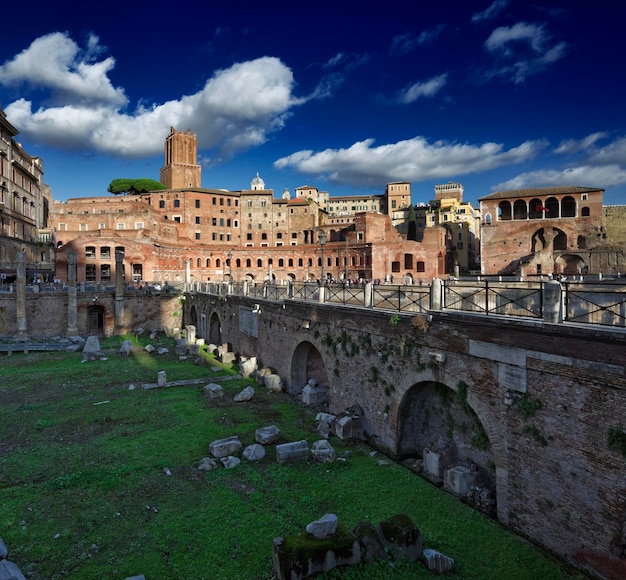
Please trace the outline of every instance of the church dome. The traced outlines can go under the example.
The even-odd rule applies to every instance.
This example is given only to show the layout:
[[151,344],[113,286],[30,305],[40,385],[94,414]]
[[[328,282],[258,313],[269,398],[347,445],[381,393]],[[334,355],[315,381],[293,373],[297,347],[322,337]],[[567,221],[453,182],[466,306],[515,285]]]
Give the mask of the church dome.
[[265,188],[265,184],[262,178],[260,178],[258,171],[255,177],[251,182],[251,190],[264,190]]

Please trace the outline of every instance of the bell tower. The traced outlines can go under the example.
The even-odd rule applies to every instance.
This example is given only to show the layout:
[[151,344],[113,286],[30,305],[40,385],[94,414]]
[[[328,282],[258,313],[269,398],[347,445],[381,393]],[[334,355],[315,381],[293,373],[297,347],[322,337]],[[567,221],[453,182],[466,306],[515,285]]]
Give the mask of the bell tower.
[[201,187],[201,166],[197,164],[197,137],[195,133],[180,131],[171,126],[170,133],[165,140],[164,153],[164,166],[160,171],[160,182],[168,189],[196,189]]

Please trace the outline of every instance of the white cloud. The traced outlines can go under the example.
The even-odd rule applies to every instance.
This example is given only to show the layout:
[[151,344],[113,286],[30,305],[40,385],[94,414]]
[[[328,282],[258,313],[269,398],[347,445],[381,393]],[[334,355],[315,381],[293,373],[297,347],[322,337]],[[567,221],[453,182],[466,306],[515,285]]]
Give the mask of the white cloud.
[[495,0],[487,9],[482,12],[472,14],[472,22],[478,22],[491,19],[497,16],[508,4],[508,0]]
[[619,164],[626,167],[626,137],[621,137],[603,147],[592,150],[588,157],[588,161],[598,164]]
[[315,153],[311,151],[300,151],[276,161],[273,165],[279,169],[292,168],[301,173],[316,177],[327,177],[331,182],[354,184],[364,186],[380,186],[391,181],[402,180],[417,182],[433,179],[443,179],[490,170],[502,166],[522,162],[533,157],[545,146],[545,142],[527,141],[516,147],[506,150],[502,144],[488,143],[477,145],[439,141],[430,144],[424,137],[416,137],[412,139],[375,147],[373,138],[365,140],[343,149],[328,149]]
[[447,73],[442,74],[427,80],[414,83],[401,91],[398,96],[398,101],[404,104],[408,104],[413,102],[421,97],[430,98],[434,96],[438,91],[444,87],[447,81]]
[[485,47],[492,52],[496,51],[509,50],[510,43],[517,41],[526,41],[535,52],[539,52],[542,48],[545,42],[546,36],[543,26],[538,26],[521,22],[509,27],[504,26],[496,28],[485,42]]
[[37,39],[26,49],[0,67],[0,83],[6,86],[19,86],[26,84],[51,91],[53,100],[69,103],[80,103],[103,104],[111,106],[123,106],[127,101],[123,89],[113,87],[107,76],[115,65],[115,60],[110,57],[98,62],[92,62],[93,58],[103,50],[99,45],[97,36],[89,36],[87,50],[83,53],[75,42],[62,33],[51,33]]
[[415,36],[408,32],[395,36],[392,40],[390,51],[390,55],[401,56],[407,54],[415,49],[420,45],[429,44],[442,33],[444,29],[444,25],[438,25],[438,26],[424,30],[420,34]]
[[[281,129],[292,108],[306,101],[293,96],[294,79],[291,70],[277,58],[267,57],[235,64],[229,68],[215,72],[199,92],[147,108],[140,105],[131,114],[122,109],[126,102],[123,90],[113,88],[107,76],[114,64],[112,57],[96,63],[88,62],[100,49],[94,36],[85,54],[80,54],[77,45],[63,34],[55,33],[36,40],[30,47],[0,69],[0,77],[5,84],[29,83],[32,87],[51,90],[55,98],[53,106],[43,106],[34,111],[32,101],[20,99],[4,107],[8,120],[18,128],[24,137],[43,144],[136,158],[161,153],[164,139],[171,126],[182,128],[193,127],[198,136],[199,148],[215,148],[215,161],[227,159],[235,152],[257,146],[265,141],[269,133]],[[308,99],[324,96],[321,92],[312,94]]]
[[561,141],[558,146],[554,151],[556,154],[570,154],[588,150],[591,147],[599,140],[604,138],[608,135],[604,132],[597,132],[584,137],[583,139],[577,140],[570,139]]
[[484,44],[485,48],[496,58],[496,64],[492,70],[487,73],[487,77],[500,76],[511,78],[516,84],[523,82],[529,76],[540,72],[565,56],[567,49],[567,44],[563,42],[551,43],[551,39],[545,30],[544,26],[521,22],[509,27],[499,27],[494,30]]
[[538,187],[572,185],[577,185],[585,187],[595,187],[606,188],[626,184],[626,170],[621,166],[614,164],[604,166],[582,165],[561,170],[540,170],[521,174],[512,179],[498,184],[491,189],[499,191],[532,187]]

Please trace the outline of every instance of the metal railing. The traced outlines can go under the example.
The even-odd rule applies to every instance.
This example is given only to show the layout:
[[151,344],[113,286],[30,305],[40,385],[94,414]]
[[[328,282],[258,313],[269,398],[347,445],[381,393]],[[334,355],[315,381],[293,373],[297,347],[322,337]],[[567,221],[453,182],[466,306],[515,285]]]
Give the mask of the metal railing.
[[[186,291],[224,296],[231,294],[276,301],[288,300],[314,302],[340,306],[366,308],[401,313],[425,313],[438,310],[476,313],[488,316],[501,316],[549,320],[545,317],[546,285],[558,283],[539,280],[523,281],[515,280],[499,281],[479,279],[451,279],[427,285],[395,285],[366,283],[362,285],[336,284],[324,285],[308,282],[290,282],[286,284],[256,284],[248,282],[232,283],[195,283],[187,285]],[[558,322],[586,324],[626,328],[626,278],[611,281],[565,282],[559,283],[560,303],[556,304]]]

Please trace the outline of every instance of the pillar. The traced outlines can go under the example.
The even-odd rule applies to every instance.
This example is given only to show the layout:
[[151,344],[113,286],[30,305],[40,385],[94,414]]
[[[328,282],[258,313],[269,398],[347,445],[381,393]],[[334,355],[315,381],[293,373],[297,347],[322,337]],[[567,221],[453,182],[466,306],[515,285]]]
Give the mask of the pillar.
[[114,324],[115,328],[115,334],[118,335],[122,334],[124,329],[124,286],[123,269],[124,251],[116,251],[115,254],[116,267],[115,272],[116,287],[115,292],[115,320]]
[[552,323],[558,323],[563,322],[563,305],[562,288],[561,283],[556,280],[545,282],[543,294],[543,318],[545,322]]
[[66,334],[68,336],[74,336],[78,335],[77,318],[77,252],[68,252],[67,257],[67,267],[68,307],[67,320],[68,324]]
[[430,306],[431,310],[441,310],[443,306],[443,281],[438,278],[434,278],[431,285]]
[[26,298],[26,255],[24,251],[17,251],[17,274],[15,286],[16,292],[17,322],[17,332],[14,338],[26,338],[27,336]]

